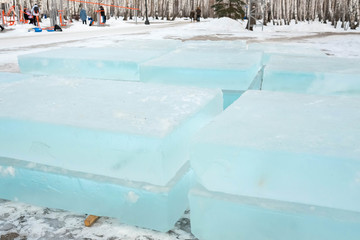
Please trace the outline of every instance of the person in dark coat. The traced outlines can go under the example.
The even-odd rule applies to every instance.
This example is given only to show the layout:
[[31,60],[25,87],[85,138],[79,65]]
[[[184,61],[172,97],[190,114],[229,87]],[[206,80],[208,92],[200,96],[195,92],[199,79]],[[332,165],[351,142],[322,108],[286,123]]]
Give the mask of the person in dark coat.
[[195,18],[195,11],[193,10],[191,10],[190,15],[191,23]]
[[201,11],[200,7],[197,7],[196,12],[196,21],[198,21],[199,23],[201,15]]
[[85,9],[83,7],[80,12],[80,19],[81,19],[83,24],[87,24],[87,20],[86,22],[87,18],[87,14]]
[[100,5],[99,10],[100,8],[101,13],[100,11],[102,19],[102,23],[104,23],[105,25],[106,21],[105,11],[103,7],[103,6]]

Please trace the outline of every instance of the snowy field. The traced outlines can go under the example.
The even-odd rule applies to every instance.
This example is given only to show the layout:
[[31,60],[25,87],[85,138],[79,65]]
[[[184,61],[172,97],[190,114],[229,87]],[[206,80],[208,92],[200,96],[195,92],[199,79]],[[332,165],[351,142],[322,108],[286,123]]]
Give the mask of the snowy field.
[[[220,19],[203,19],[198,23],[191,23],[190,20],[181,19],[171,22],[150,20],[151,24],[147,27],[139,18],[137,24],[133,21],[124,22],[120,20],[111,19],[107,22],[110,26],[100,27],[83,25],[79,22],[74,22],[69,28],[64,28],[62,32],[39,32],[27,31],[33,26],[29,25],[22,25],[11,27],[0,33],[0,71],[11,72],[19,72],[17,61],[17,55],[65,47],[107,47],[116,46],[120,40],[130,40],[175,39],[183,41],[192,40],[226,41],[239,40],[244,40],[248,43],[256,42],[260,43],[271,42],[278,44],[290,44],[300,48],[309,47],[320,50],[331,56],[351,58],[360,58],[360,29],[346,31],[340,28],[335,28],[329,24],[324,24],[317,22],[303,22],[296,25],[293,23],[289,26],[275,26],[271,25],[262,27],[258,25],[253,32],[245,30],[245,23],[225,18]],[[37,207],[15,202],[0,200],[0,232],[1,240],[6,239],[110,239],[133,240],[175,240],[196,239],[190,232],[189,212],[185,213],[183,218],[177,223],[173,230],[166,233],[162,233],[125,225],[118,220],[102,217],[90,228],[85,228],[83,222],[87,216],[60,210]],[[50,25],[45,19],[41,24],[45,27]],[[359,59],[353,62],[360,67]]]

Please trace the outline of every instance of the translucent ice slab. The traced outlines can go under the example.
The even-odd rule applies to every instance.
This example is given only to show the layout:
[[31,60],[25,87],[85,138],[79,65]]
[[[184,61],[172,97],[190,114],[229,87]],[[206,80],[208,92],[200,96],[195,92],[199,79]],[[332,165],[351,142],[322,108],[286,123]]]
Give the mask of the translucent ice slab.
[[187,165],[177,173],[174,177],[167,185],[162,187],[149,184],[123,181],[117,179],[71,171],[45,165],[38,164],[12,159],[0,157],[0,197],[11,200],[24,202],[45,207],[58,208],[76,212],[117,218],[123,223],[139,226],[165,232],[173,228],[175,223],[183,214],[188,207],[187,195],[189,187],[191,174]]
[[85,79],[64,79],[44,77],[39,78],[0,84],[0,156],[8,157],[62,168],[70,170],[135,181],[141,181],[158,185],[166,185],[174,175],[189,159],[188,150],[189,140],[193,133],[222,111],[222,94],[220,90],[177,87],[118,81],[101,81]]
[[198,181],[209,190],[238,195],[334,208],[360,212],[360,147],[359,143],[360,135],[360,97],[330,96],[319,96],[261,91],[246,91],[242,96],[196,135],[194,141],[191,154],[191,163]]
[[228,194],[207,191],[206,189],[198,187],[190,191],[189,197],[191,212],[191,226],[192,232],[198,239],[205,240],[217,240],[221,239],[232,240],[246,239],[257,240],[267,240],[271,239],[282,240],[338,240],[342,239],[351,240],[356,240],[360,239],[360,212],[347,211],[302,204],[270,200],[265,199],[241,196],[236,196]]
[[271,55],[281,55],[290,57],[293,56],[307,56],[307,58],[318,57],[325,57],[326,55],[325,53],[318,49],[311,48],[307,47],[299,47],[299,45],[284,44],[276,43],[252,43],[247,46],[248,51],[249,50],[256,51],[263,51],[263,56],[262,63],[266,65],[270,59]]
[[219,88],[225,90],[238,90],[243,91],[248,89],[261,67],[261,61],[262,53],[251,51],[240,51],[231,48],[227,51],[215,48],[210,49],[198,48],[186,48],[178,49],[169,53],[143,63],[140,67],[140,77],[141,81],[146,82],[193,86],[209,88]]
[[166,53],[171,50],[165,48],[149,49],[143,48],[139,49],[131,48],[60,48],[62,49],[52,50],[24,55],[19,55],[18,60],[19,66],[22,73],[28,73],[42,75],[51,75],[66,76],[86,78],[92,78],[118,80],[139,81],[139,64],[143,62]]
[[282,56],[278,55],[271,57],[265,68],[262,88],[263,90],[282,91],[286,91],[304,93],[330,95],[360,95],[360,58],[347,59],[330,57],[316,57]]

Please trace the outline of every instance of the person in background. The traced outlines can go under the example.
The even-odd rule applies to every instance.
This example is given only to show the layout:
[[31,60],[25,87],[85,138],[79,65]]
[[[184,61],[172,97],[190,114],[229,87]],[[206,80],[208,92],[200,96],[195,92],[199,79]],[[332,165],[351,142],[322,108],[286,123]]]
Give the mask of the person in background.
[[32,15],[30,10],[28,8],[26,11],[26,15],[28,16],[29,24],[33,24],[33,19],[34,19],[33,15]]
[[81,19],[83,24],[87,24],[86,18],[87,20],[87,14],[85,9],[83,7],[80,12],[80,19]]
[[25,21],[28,21],[29,20],[29,16],[30,12],[26,7],[24,7],[23,12],[23,17]]
[[36,2],[32,9],[31,14],[33,17],[33,22],[35,26],[38,26],[38,22],[40,14],[40,9],[38,5],[37,4]]
[[192,23],[195,18],[195,11],[192,9],[190,13],[190,18]]
[[100,5],[99,9],[101,12],[102,23],[105,24],[106,22],[105,10],[104,10],[103,6]]
[[200,22],[201,12],[201,11],[200,7],[197,7],[196,12],[196,21]]

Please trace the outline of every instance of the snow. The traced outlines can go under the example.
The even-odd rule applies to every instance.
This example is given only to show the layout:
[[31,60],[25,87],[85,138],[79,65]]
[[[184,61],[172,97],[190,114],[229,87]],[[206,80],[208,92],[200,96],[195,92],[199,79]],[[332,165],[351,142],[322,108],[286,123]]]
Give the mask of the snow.
[[[245,30],[246,22],[232,20],[228,18],[219,19],[201,19],[201,22],[191,23],[189,19],[177,19],[173,21],[166,21],[150,19],[150,25],[144,25],[143,20],[137,18],[137,25],[134,20],[126,21],[111,19],[107,21],[110,26],[102,27],[90,27],[79,22],[74,22],[69,28],[63,28],[63,32],[28,32],[32,25],[18,25],[7,28],[5,32],[0,32],[0,71],[19,72],[17,61],[17,56],[22,54],[67,47],[113,47],[123,40],[177,39],[182,41],[193,40],[207,40],[220,41],[243,40],[249,43],[256,42],[260,43],[271,42],[278,44],[291,44],[300,48],[311,48],[318,49],[331,56],[350,58],[360,58],[360,28],[355,30],[335,28],[329,24],[317,22],[302,22],[279,26],[270,24],[263,27],[256,25],[253,32]],[[86,216],[60,210],[36,207],[20,203],[0,200],[0,235],[2,239],[11,236],[21,239],[77,239],[81,238],[96,239],[151,240],[196,239],[190,234],[189,213],[185,214],[172,231],[161,233],[122,224],[119,220],[103,217],[91,228],[84,228],[83,221]],[[12,174],[11,169],[0,169],[0,174]],[[41,24],[43,28],[49,25],[49,19],[45,19]],[[128,195],[132,200],[136,201],[136,196]]]

